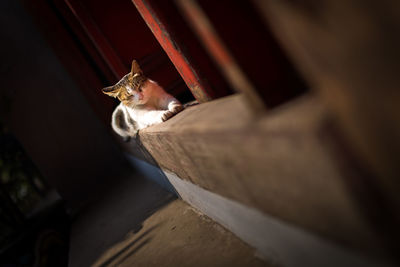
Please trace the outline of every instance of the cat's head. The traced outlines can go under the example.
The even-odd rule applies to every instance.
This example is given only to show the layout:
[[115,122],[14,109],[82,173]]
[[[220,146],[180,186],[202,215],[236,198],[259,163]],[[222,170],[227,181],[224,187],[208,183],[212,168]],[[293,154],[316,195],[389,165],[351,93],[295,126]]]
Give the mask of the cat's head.
[[131,106],[146,104],[148,100],[148,96],[144,91],[145,84],[148,80],[146,76],[144,76],[142,71],[138,63],[134,59],[132,62],[131,72],[127,74],[119,81],[115,85],[107,87],[102,89],[102,92],[112,97],[118,98],[124,105]]

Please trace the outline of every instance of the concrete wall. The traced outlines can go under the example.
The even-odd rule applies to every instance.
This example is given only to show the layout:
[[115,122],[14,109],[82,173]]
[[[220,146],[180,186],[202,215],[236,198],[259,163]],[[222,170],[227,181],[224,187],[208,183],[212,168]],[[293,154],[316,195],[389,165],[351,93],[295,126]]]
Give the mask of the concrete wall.
[[56,56],[44,40],[27,13],[18,1],[10,0],[0,1],[0,52],[1,56],[0,67],[1,82],[0,95],[0,117],[16,136],[50,184],[56,187],[71,209],[75,209],[79,207],[104,185],[117,176],[119,171],[124,170],[124,160],[108,131],[107,126],[101,123],[92,111],[77,85],[60,63]]

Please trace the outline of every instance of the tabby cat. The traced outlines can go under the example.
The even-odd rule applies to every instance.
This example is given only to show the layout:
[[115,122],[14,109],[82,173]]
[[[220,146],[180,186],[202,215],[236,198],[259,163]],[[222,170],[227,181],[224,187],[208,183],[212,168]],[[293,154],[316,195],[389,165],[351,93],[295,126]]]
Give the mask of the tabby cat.
[[115,132],[127,140],[131,137],[135,137],[139,130],[152,125],[160,123],[167,120],[174,115],[183,110],[183,106],[179,101],[169,94],[159,85],[145,76],[136,60],[133,60],[130,73],[126,74],[121,80],[114,85],[102,89],[102,92],[112,97],[118,98],[121,103],[117,106],[112,115],[112,127]]

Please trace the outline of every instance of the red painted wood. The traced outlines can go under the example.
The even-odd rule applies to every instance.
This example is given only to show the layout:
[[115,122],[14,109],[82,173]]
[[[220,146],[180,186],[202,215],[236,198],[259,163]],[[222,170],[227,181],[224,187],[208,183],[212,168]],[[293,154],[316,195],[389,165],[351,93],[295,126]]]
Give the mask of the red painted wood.
[[169,57],[195,97],[200,102],[205,102],[209,100],[215,95],[208,84],[199,78],[199,73],[192,65],[185,54],[183,53],[179,43],[174,40],[164,25],[167,22],[162,22],[160,17],[154,11],[149,1],[143,0],[132,0],[138,10],[160,44]]
[[209,85],[212,91],[209,92],[212,98],[222,97],[233,93],[233,91],[229,84],[224,78],[218,67],[209,55],[204,47],[199,43],[198,39],[184,18],[177,6],[169,1],[157,0],[146,0],[146,2],[151,2],[151,6],[161,22],[165,22],[163,24],[169,34],[180,47],[190,64],[197,72],[201,80]]
[[130,70],[123,63],[119,57],[116,52],[102,33],[100,29],[98,28],[96,23],[85,9],[81,2],[76,0],[65,0],[65,1],[85,31],[87,35],[92,41],[95,46],[102,57],[107,63],[116,77],[121,77],[126,74]]
[[[165,88],[167,92],[171,93],[183,102],[192,100],[193,98],[181,77],[174,67],[133,4],[128,0],[115,0],[111,3],[92,0],[63,0],[68,2],[74,15],[84,29],[92,44],[106,63],[107,68],[111,69],[114,74],[114,78],[110,80],[109,84],[114,83],[129,71],[132,59],[136,59],[147,76],[155,80]],[[96,62],[97,65],[102,62]]]
[[[43,34],[44,38],[56,54],[60,61],[77,84],[88,101],[96,115],[108,126],[110,125],[110,117],[113,107],[113,99],[104,97],[99,90],[104,86],[105,74],[98,69],[93,68],[92,62],[88,61],[87,54],[87,50],[82,50],[82,46],[76,41],[77,34],[85,33],[79,31],[80,27],[78,23],[70,27],[66,23],[64,14],[70,10],[63,0],[60,1],[56,0],[51,1],[43,0],[38,0],[33,2],[28,0],[22,0],[23,3]],[[110,71],[107,75],[112,75]]]
[[75,79],[94,110],[108,127],[113,108],[117,102],[101,93],[101,88],[114,83],[123,75],[129,71],[132,58],[137,58],[147,76],[159,82],[165,89],[183,102],[190,101],[193,97],[179,74],[130,0],[115,0],[111,3],[92,0],[39,0],[34,2],[23,0],[38,20],[47,38],[64,65]]
[[[87,58],[88,63],[91,62],[93,71],[97,72],[99,77],[105,86],[109,81],[115,81],[117,78],[109,66],[104,60],[102,56],[97,49],[91,38],[87,34],[80,22],[70,9],[65,0],[52,0],[51,4],[49,4],[53,7],[53,11],[58,17],[59,21],[64,24],[64,29],[69,33],[69,37],[74,41],[76,46],[80,49],[82,54]],[[71,54],[71,59],[75,58]],[[95,68],[92,66],[95,65]]]

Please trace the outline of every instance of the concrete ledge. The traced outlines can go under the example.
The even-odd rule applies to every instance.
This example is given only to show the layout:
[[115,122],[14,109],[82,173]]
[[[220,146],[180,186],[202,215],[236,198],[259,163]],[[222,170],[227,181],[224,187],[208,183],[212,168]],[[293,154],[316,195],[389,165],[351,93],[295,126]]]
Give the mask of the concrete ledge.
[[[307,96],[272,111],[259,118],[253,118],[243,102],[242,96],[235,95],[189,108],[166,122],[143,130],[140,134],[140,143],[136,144],[144,154],[139,157],[175,174],[180,178],[209,191],[289,222],[354,248],[378,254],[382,252],[382,241],[360,211],[360,204],[356,199],[337,159],[333,154],[328,139],[324,137],[324,132],[329,116],[323,105],[315,98]],[[129,150],[137,154],[138,150],[130,143]]]

